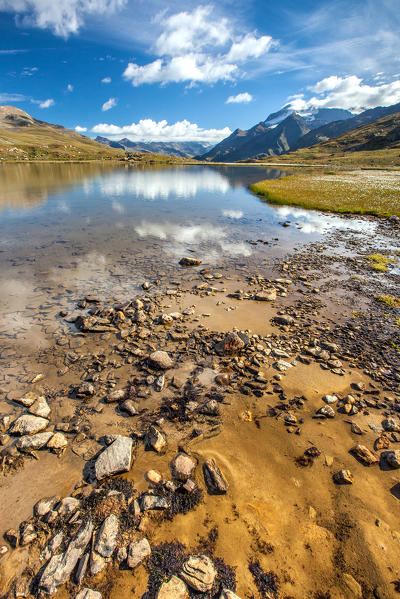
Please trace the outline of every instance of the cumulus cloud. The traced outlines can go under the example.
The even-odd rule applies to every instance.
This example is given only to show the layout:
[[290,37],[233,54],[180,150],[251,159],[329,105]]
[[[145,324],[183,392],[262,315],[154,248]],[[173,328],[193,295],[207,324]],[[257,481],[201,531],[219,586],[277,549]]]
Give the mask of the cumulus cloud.
[[208,141],[217,143],[232,133],[228,127],[221,129],[203,129],[196,124],[185,120],[176,122],[170,125],[165,119],[158,122],[151,119],[144,119],[136,123],[120,127],[112,124],[101,123],[94,126],[91,131],[97,134],[106,136],[113,140],[118,140],[122,137],[126,137],[132,141]]
[[74,88],[72,84],[68,84],[67,86],[67,90],[68,92],[72,92]]
[[106,84],[111,83],[111,77],[104,77],[101,81],[101,82]]
[[127,0],[0,0],[0,10],[17,14],[22,18],[20,22],[24,25],[37,27],[43,29],[49,29],[56,35],[66,38],[71,34],[76,34],[84,22],[86,16],[93,14],[93,15],[112,13],[126,5]]
[[109,100],[105,102],[102,106],[102,111],[107,111],[116,106],[117,102],[117,99],[115,98],[109,98]]
[[163,20],[163,31],[154,44],[154,52],[158,57],[154,61],[141,65],[130,62],[122,76],[134,86],[153,83],[186,82],[192,85],[198,83],[211,83],[234,80],[242,74],[241,66],[267,53],[275,42],[270,36],[258,36],[255,32],[244,35],[235,33],[232,23],[226,18],[215,17],[212,6],[199,6],[191,12],[184,11],[171,15]]
[[10,103],[17,102],[15,103],[24,102],[28,100],[28,98],[27,97],[21,94],[5,93],[0,93],[0,102],[3,103]]
[[36,100],[31,98],[31,100],[30,101],[35,104],[38,104],[41,109],[49,108],[55,104],[55,102],[54,100],[50,98],[45,100]]
[[291,100],[290,107],[297,111],[305,111],[314,108],[344,108],[356,112],[360,112],[364,110],[382,105],[387,106],[400,102],[400,80],[395,80],[389,83],[385,83],[373,85],[363,83],[363,79],[353,75],[345,77],[341,77],[334,75],[321,80],[309,88],[315,95],[307,100],[303,95],[299,95]]
[[82,133],[87,131],[87,128],[86,127],[82,127],[78,125],[76,126],[75,127],[75,131],[79,132],[77,133]]
[[243,92],[236,95],[229,96],[227,100],[226,101],[227,104],[232,103],[248,103],[252,101],[253,100],[253,96],[247,92]]

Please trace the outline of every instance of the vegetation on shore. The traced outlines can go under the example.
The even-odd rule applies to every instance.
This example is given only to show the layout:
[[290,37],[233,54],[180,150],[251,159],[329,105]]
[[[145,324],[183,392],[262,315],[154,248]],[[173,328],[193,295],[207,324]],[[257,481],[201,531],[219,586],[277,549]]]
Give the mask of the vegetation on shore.
[[369,262],[372,269],[378,272],[387,272],[387,265],[395,263],[396,261],[388,257],[381,254],[372,254],[366,257]]
[[335,174],[316,172],[295,174],[278,179],[261,181],[252,185],[250,189],[254,193],[265,198],[271,204],[298,206],[304,208],[338,213],[365,214],[380,216],[400,215],[399,189],[400,185],[400,173],[393,171],[358,171],[342,171]]

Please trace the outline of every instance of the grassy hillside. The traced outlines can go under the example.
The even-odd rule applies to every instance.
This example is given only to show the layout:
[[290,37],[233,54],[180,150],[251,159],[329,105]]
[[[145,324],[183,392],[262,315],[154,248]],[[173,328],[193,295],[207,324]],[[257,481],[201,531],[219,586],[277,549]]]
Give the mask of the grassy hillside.
[[87,137],[59,126],[36,120],[23,111],[11,106],[0,106],[0,160],[14,161],[19,160],[89,160],[98,159],[102,160],[119,159],[124,156],[124,152],[98,143]]
[[349,166],[375,166],[396,167],[400,166],[400,112],[383,118],[346,133],[338,137],[318,144],[311,147],[298,150],[287,154],[262,161],[286,164],[325,164]]

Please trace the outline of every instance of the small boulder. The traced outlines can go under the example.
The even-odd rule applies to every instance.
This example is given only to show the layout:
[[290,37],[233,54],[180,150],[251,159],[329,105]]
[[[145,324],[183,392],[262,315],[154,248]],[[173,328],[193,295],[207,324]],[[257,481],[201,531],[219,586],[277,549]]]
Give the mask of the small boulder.
[[354,478],[352,474],[349,470],[343,469],[334,474],[333,477],[334,482],[341,485],[344,484],[351,484],[354,482]]
[[16,435],[32,435],[39,432],[43,430],[48,426],[49,422],[47,419],[41,417],[28,414],[24,414],[15,420],[11,426],[9,430],[10,433]]
[[55,506],[59,501],[59,497],[55,496],[47,497],[43,498],[37,502],[34,506],[33,510],[35,517],[42,517],[46,515],[49,511],[53,510]]
[[193,470],[196,466],[196,462],[193,458],[188,455],[184,453],[178,453],[173,459],[170,464],[171,473],[173,477],[179,480],[186,481],[191,475]]
[[366,446],[359,444],[352,448],[351,453],[362,463],[367,466],[378,463],[378,459]]
[[204,478],[208,491],[208,493],[212,495],[217,494],[224,494],[228,491],[229,486],[221,471],[212,457],[203,463],[203,472]]
[[386,451],[381,454],[382,457],[390,467],[390,468],[395,469],[399,469],[400,467],[400,450],[393,450],[389,451]]
[[134,416],[139,414],[139,412],[133,400],[129,399],[123,401],[119,406],[120,409],[125,412],[131,416]]
[[164,370],[169,369],[173,367],[174,363],[168,353],[164,351],[159,350],[150,354],[149,359],[152,365],[159,369]]
[[188,590],[186,585],[181,579],[176,576],[172,576],[172,577],[168,582],[164,582],[161,586],[157,594],[156,599],[188,599],[189,597]]
[[22,452],[28,452],[38,450],[46,446],[49,440],[53,437],[53,433],[49,431],[35,434],[30,436],[25,436],[19,439],[16,443],[16,447]]
[[46,397],[40,397],[29,407],[28,412],[31,414],[44,418],[48,418],[49,415],[51,410],[45,398]]
[[94,546],[95,551],[102,556],[106,558],[111,557],[117,544],[119,532],[119,522],[115,514],[110,514],[103,522],[96,536],[96,540]]
[[204,555],[199,556],[191,556],[183,564],[180,576],[193,590],[204,593],[212,589],[217,573],[213,563],[209,557]]
[[127,563],[128,567],[134,569],[143,562],[146,558],[150,556],[151,552],[151,548],[147,538],[144,538],[139,541],[131,543],[129,546],[128,552]]
[[325,418],[334,418],[335,414],[335,412],[333,408],[329,405],[326,405],[317,410],[316,415],[317,416]]
[[194,267],[198,266],[203,262],[200,260],[195,258],[189,257],[183,257],[179,262],[179,263],[181,266],[190,267]]
[[123,436],[119,436],[97,457],[95,464],[95,472],[97,480],[101,480],[109,476],[123,472],[128,472],[131,467],[133,442],[131,438]]
[[162,452],[166,447],[167,443],[164,437],[160,431],[156,427],[152,425],[149,429],[146,436],[146,443],[147,447],[151,448],[158,453]]
[[239,334],[235,332],[229,332],[222,341],[216,344],[215,349],[218,354],[223,355],[230,355],[236,353],[244,348],[246,344],[246,339],[242,338],[245,336]]
[[83,588],[75,595],[75,599],[102,599],[102,596],[100,592],[87,588]]

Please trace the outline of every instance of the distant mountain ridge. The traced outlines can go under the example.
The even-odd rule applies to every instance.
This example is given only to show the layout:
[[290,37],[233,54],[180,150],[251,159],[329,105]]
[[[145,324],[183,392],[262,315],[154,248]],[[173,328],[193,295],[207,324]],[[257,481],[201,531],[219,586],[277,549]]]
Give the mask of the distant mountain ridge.
[[278,156],[302,148],[309,147],[322,141],[328,140],[372,121],[400,111],[400,104],[387,107],[379,107],[365,111],[356,115],[347,110],[338,108],[322,108],[306,114],[301,114],[292,110],[287,106],[276,112],[269,115],[266,120],[247,130],[236,129],[233,133],[207,152],[195,158],[215,162],[233,162],[253,159],[257,160],[271,156]]
[[51,124],[36,119],[21,109],[12,106],[2,105],[0,109],[0,158],[8,160],[57,159],[67,160],[98,159],[118,159],[123,156],[123,152],[106,147],[87,137],[58,125]]
[[134,142],[126,138],[124,138],[118,141],[109,140],[109,138],[97,136],[95,141],[111,147],[120,149],[146,153],[154,153],[185,158],[190,158],[203,152],[212,146],[212,144],[205,142],[188,141],[186,142]]

